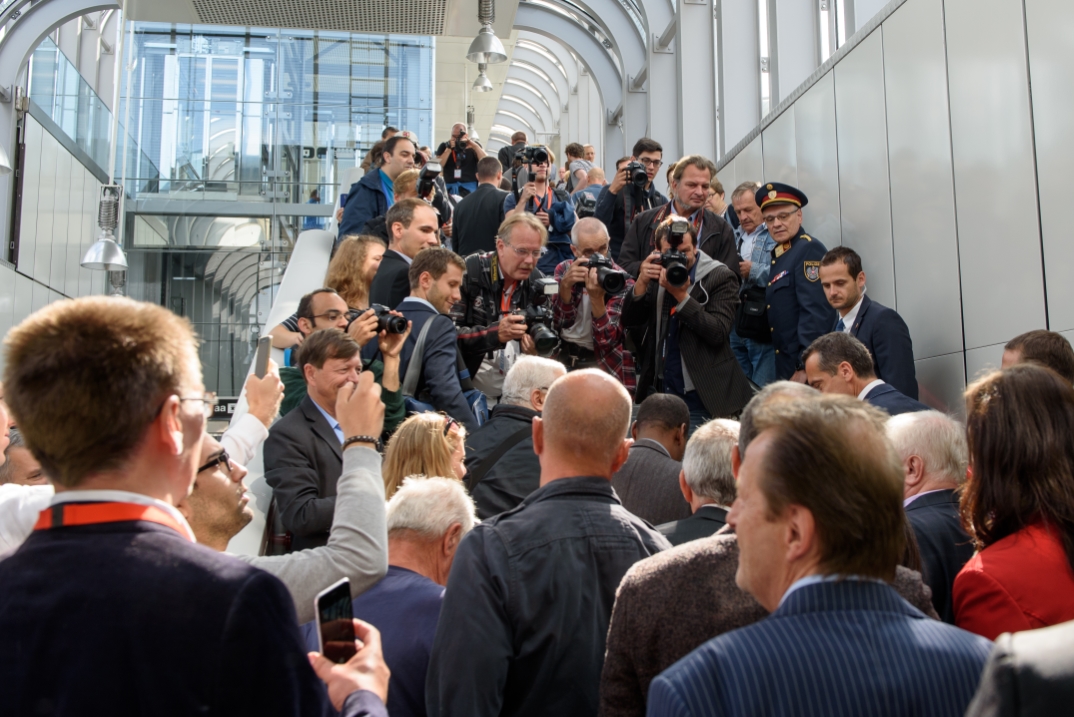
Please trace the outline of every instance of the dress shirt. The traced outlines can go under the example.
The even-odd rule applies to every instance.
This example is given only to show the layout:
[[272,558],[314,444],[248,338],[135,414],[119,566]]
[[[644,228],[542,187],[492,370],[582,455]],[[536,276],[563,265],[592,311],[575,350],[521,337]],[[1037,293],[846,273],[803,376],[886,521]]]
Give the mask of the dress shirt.
[[811,585],[829,582],[834,582],[842,580],[851,581],[869,581],[885,585],[884,581],[868,577],[856,575],[846,575],[836,574],[826,575],[814,574],[799,579],[790,585],[780,600],[779,606],[782,606],[785,601],[793,592],[801,588]]
[[268,430],[260,420],[247,412],[233,423],[229,427],[220,438],[219,442],[223,448],[235,462],[245,466],[249,464],[255,456],[256,450],[268,437]]
[[849,334],[850,334],[855,320],[864,299],[865,292],[863,291],[859,300],[850,311],[848,311],[846,315],[841,317],[844,325],[843,332]]
[[311,399],[314,405],[321,413],[325,418],[329,425],[333,430],[341,445],[344,441],[345,437],[341,427],[334,417],[333,417],[319,405],[316,401]]
[[858,394],[857,398],[864,401],[866,396],[876,387],[885,383],[885,382],[879,379],[875,379],[864,387],[860,393]]
[[908,498],[904,499],[904,508],[910,505],[912,502],[925,495],[942,491],[947,489],[937,489],[935,490],[925,491],[914,495]]
[[430,302],[423,298],[414,296],[410,296],[406,298],[405,297],[404,302],[413,302],[426,305],[431,309],[437,313],[441,313]]
[[112,502],[131,503],[159,508],[175,519],[191,542],[197,542],[193,532],[183,515],[172,505],[146,495],[142,494],[119,490],[70,490],[54,494],[49,505],[55,505],[72,502]]
[[392,249],[388,249],[385,251],[389,251],[397,255],[405,260],[408,265],[412,264],[413,260],[412,258],[402,253]]

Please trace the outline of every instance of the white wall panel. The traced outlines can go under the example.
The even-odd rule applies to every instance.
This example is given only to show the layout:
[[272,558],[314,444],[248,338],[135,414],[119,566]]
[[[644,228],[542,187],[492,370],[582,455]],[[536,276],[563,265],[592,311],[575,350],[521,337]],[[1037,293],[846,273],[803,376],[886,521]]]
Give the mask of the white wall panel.
[[774,18],[770,18],[769,23],[775,22],[777,46],[775,71],[778,78],[778,98],[773,104],[777,104],[791,94],[817,67],[820,54],[818,44],[817,23],[817,0],[778,0],[774,5],[775,9]]
[[60,160],[52,177],[56,198],[53,214],[53,230],[51,266],[47,283],[54,288],[63,288],[66,282],[67,250],[70,240],[70,224],[72,214],[77,213],[80,208],[72,205],[71,198],[72,174],[77,173],[81,175],[84,170],[83,166],[61,147],[58,153]]
[[763,154],[764,182],[776,181],[798,186],[798,181],[794,113],[792,109],[788,109],[763,131]]
[[41,153],[42,149],[42,129],[37,121],[26,115],[26,151],[24,159],[24,175],[18,257],[15,262],[20,271],[32,273],[36,248],[36,243],[39,195]]
[[895,306],[909,326],[917,359],[963,351],[958,252],[943,28],[942,0],[908,0],[883,24],[884,56],[896,296]]
[[[718,3],[719,13],[718,23],[719,81],[720,131],[723,135],[720,145],[722,153],[728,151],[741,141],[760,121],[760,84],[758,6],[757,0],[722,0]],[[683,96],[684,111],[690,111],[689,99]],[[677,48],[678,52],[688,52],[689,48]],[[656,27],[651,31],[660,32]]]
[[55,180],[60,154],[68,154],[46,130],[41,132],[42,139],[40,152],[39,197],[37,205],[37,223],[36,242],[33,265],[19,268],[23,272],[28,274],[38,281],[48,282],[51,265],[51,255],[54,225],[53,216],[56,200]]
[[[13,325],[15,297],[15,288],[17,276],[14,270],[6,264],[0,263],[0,339],[5,336]],[[3,376],[4,364],[4,356],[6,352],[0,350],[0,376]]]
[[919,385],[919,400],[937,410],[954,415],[964,416],[964,405],[962,397],[965,386],[965,366],[963,354],[959,352],[915,361],[916,374]]
[[68,236],[65,279],[63,285],[55,287],[68,296],[78,296],[78,287],[81,257],[85,254],[82,247],[86,223],[83,204],[86,181],[93,181],[93,176],[86,170],[76,163],[71,175],[71,186],[69,191],[70,205],[70,212],[68,218]]
[[839,168],[842,244],[852,247],[861,255],[868,280],[868,290],[871,297],[889,306],[895,303],[890,197],[888,179],[882,32],[875,31],[845,57],[835,68],[835,94]]
[[32,312],[33,300],[33,281],[19,272],[15,278],[15,290],[13,320],[13,325],[17,325],[27,316]]
[[1021,3],[1014,0],[946,0],[945,9],[951,114],[951,128],[962,285],[965,341],[968,349],[999,344],[1028,329],[1045,325],[1045,317],[1035,172]]
[[1074,328],[1074,244],[1069,237],[1070,201],[1065,189],[1069,181],[1071,159],[1074,155],[1074,136],[1071,132],[1071,120],[1074,116],[1074,28],[1074,4],[1068,0],[1025,0],[1037,166],[1049,328],[1060,331]]
[[834,73],[830,71],[794,103],[798,186],[810,200],[803,211],[804,225],[809,233],[830,248],[839,244],[841,232],[838,155],[836,129]]
[[970,349],[966,350],[966,369],[967,381],[971,383],[990,371],[1000,368],[1004,348],[1006,341],[988,346]]
[[739,182],[750,180],[761,182],[768,181],[764,176],[762,145],[762,137],[758,136],[745,148],[740,152],[735,161],[736,167],[735,172]]

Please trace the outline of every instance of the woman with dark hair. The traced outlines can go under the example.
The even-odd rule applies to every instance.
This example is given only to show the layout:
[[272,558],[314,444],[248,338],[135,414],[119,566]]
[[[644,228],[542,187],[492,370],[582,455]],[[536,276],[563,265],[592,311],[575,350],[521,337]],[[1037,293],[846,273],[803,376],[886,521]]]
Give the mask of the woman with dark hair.
[[993,373],[972,384],[966,391],[967,427],[971,471],[959,504],[963,525],[979,550],[954,579],[953,598],[956,625],[992,640],[1002,633],[1034,629],[1074,620],[1074,388],[1048,368],[1026,363]]

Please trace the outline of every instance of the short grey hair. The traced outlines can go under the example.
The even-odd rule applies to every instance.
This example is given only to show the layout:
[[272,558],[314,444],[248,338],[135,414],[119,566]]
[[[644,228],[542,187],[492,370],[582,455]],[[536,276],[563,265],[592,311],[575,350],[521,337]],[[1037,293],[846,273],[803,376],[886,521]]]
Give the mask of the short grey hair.
[[446,534],[453,524],[461,524],[463,536],[472,529],[477,520],[474,501],[468,494],[460,481],[450,478],[440,477],[408,476],[387,504],[387,530],[389,534],[399,531],[413,531],[430,540],[438,540]]
[[25,442],[20,431],[16,428],[11,428],[9,436],[9,443],[4,452],[5,460],[0,465],[0,484],[5,484],[11,481],[14,470],[12,463],[10,461],[10,453],[12,448],[25,448]]
[[738,185],[732,192],[732,202],[740,196],[746,194],[755,195],[756,190],[760,188],[760,183],[755,181],[745,181]]
[[747,446],[756,436],[758,432],[754,426],[754,415],[770,401],[777,397],[789,399],[817,397],[821,395],[817,390],[805,384],[785,380],[774,382],[765,386],[752,398],[743,410],[740,416],[739,447],[740,460],[744,460]]
[[548,389],[554,381],[565,373],[566,369],[562,363],[551,359],[533,356],[524,356],[519,358],[509,370],[504,379],[501,402],[508,404],[531,408],[530,396],[534,389]]
[[600,234],[605,239],[610,241],[609,233],[604,223],[595,217],[585,217],[576,221],[571,231],[571,244],[577,246],[580,235],[585,234]]
[[683,459],[682,468],[686,483],[696,495],[713,500],[722,505],[729,505],[736,499],[737,491],[731,461],[732,449],[739,439],[740,422],[726,419],[716,419],[707,422],[697,429],[688,441]]
[[931,410],[903,414],[891,417],[886,424],[886,431],[902,461],[913,455],[919,456],[923,461],[926,473],[940,474],[959,486],[965,481],[968,463],[968,448],[965,428],[958,421],[939,411]]

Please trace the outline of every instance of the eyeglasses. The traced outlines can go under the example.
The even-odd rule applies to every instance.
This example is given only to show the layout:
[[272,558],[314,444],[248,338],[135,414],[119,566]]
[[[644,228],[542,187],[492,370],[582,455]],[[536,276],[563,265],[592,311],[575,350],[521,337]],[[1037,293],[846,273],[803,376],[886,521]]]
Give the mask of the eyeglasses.
[[211,459],[205,464],[197,469],[197,473],[199,474],[204,471],[208,470],[222,464],[225,466],[225,469],[229,475],[232,473],[234,466],[226,450],[221,450],[221,452]]
[[443,434],[446,438],[448,436],[453,426],[458,426],[459,424],[455,419],[441,411],[440,413],[445,420]]
[[766,224],[769,224],[777,221],[781,224],[785,223],[790,217],[796,214],[798,210],[793,210],[795,211],[783,212],[778,214],[766,215],[762,217]]
[[662,164],[662,160],[645,158],[640,158],[638,161],[646,167],[659,168]]
[[203,403],[203,414],[206,419],[213,417],[213,409],[217,402],[217,397],[215,393],[206,393],[201,397],[179,397],[180,402],[193,401],[199,401]]
[[342,316],[347,313],[336,310],[332,310],[319,315],[315,315],[310,317],[313,321],[319,318],[327,318],[331,322],[335,322]]
[[535,260],[539,260],[541,258],[543,251],[542,249],[534,250],[528,250],[518,247],[511,246],[505,242],[505,245],[512,249],[515,254],[521,258],[529,257]]

